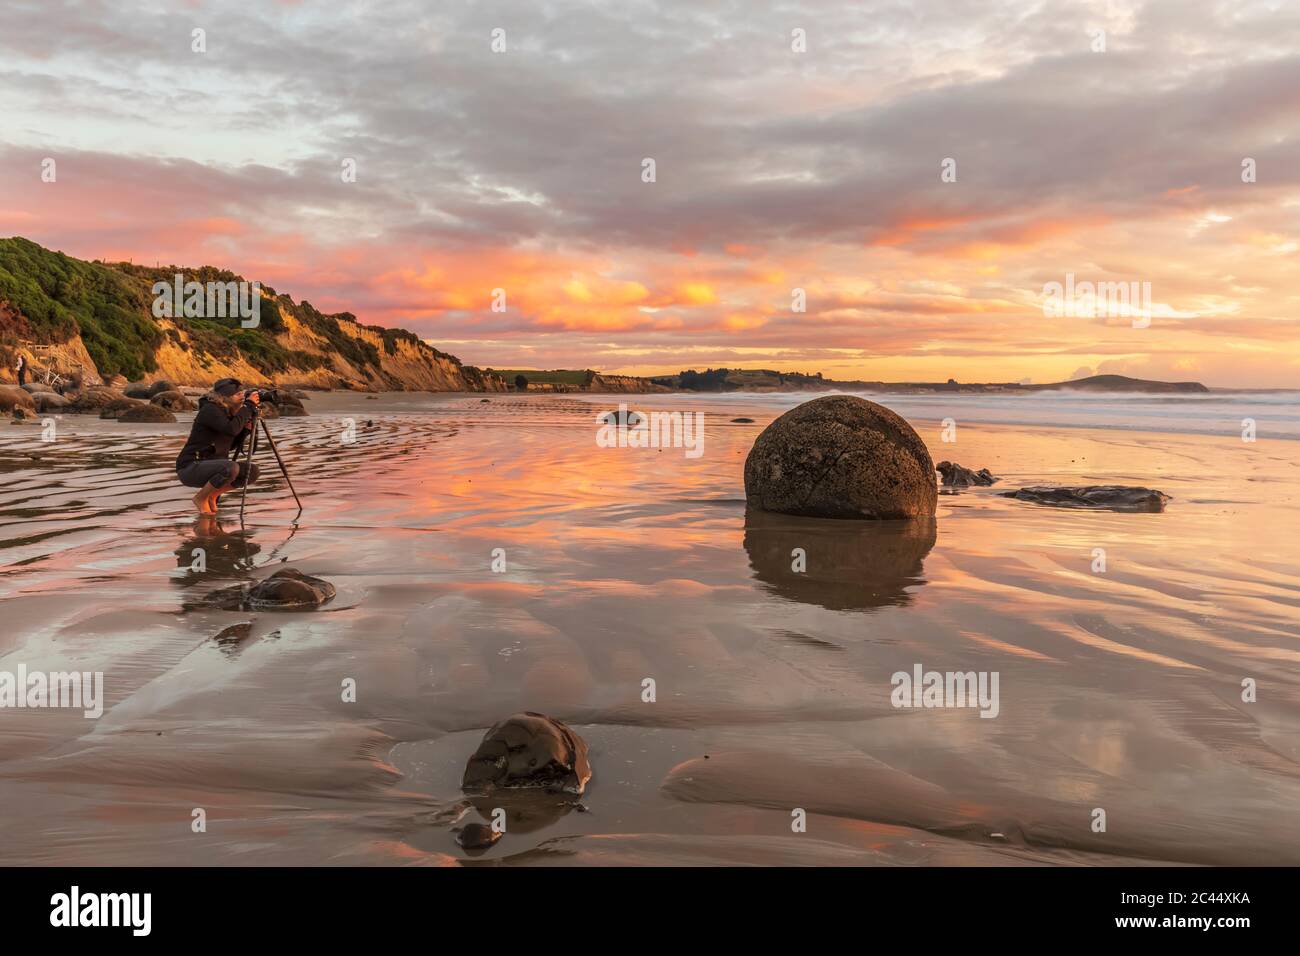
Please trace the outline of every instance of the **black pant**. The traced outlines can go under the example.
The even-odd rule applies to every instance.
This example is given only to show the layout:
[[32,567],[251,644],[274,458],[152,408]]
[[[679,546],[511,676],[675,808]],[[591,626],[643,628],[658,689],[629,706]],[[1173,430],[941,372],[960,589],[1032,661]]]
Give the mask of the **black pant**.
[[[231,484],[236,462],[230,459],[214,458],[197,460],[177,469],[178,477],[182,484],[188,487],[200,488],[210,484],[213,488],[222,487]],[[234,482],[235,487],[241,487],[249,480],[256,481],[260,473],[259,466],[255,463],[241,463],[238,477]]]
[[17,368],[17,374],[18,384],[20,387],[26,383],[26,366],[24,365]]

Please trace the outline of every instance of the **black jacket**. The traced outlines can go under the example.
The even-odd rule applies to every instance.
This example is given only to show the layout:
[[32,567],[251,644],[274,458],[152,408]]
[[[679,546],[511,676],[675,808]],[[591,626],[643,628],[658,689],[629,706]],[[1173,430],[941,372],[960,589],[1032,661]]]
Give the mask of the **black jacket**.
[[199,407],[188,439],[176,461],[176,468],[180,469],[194,461],[229,457],[231,450],[237,451],[242,442],[245,431],[252,419],[253,413],[248,405],[242,405],[232,416],[221,406],[205,397],[199,400]]

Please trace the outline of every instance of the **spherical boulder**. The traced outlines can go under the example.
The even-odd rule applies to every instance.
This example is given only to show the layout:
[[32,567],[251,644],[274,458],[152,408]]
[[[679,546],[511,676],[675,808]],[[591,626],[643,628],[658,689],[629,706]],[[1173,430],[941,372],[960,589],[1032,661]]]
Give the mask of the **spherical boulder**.
[[462,788],[467,791],[481,791],[497,788],[541,788],[581,795],[591,775],[586,742],[561,721],[531,711],[513,715],[491,727],[468,762],[464,774]]
[[175,423],[177,420],[171,412],[159,406],[142,402],[136,406],[125,410],[116,417],[118,421],[124,423]]
[[54,392],[39,392],[32,395],[40,412],[56,411],[68,408],[72,404],[67,398]]
[[112,400],[100,408],[99,418],[104,419],[119,419],[121,415],[130,410],[149,403],[139,400],[125,397]]
[[152,396],[151,384],[142,382],[130,383],[122,389],[125,397],[148,400]]
[[166,392],[176,391],[177,387],[172,383],[166,380],[160,380],[153,383],[149,389],[149,397],[152,398],[157,395]]
[[910,425],[894,412],[878,404],[854,396],[832,395],[806,402],[780,416],[759,435],[745,463],[744,476],[748,505],[767,511],[796,515],[853,519],[890,519],[934,515],[938,503],[934,464],[924,443]]
[[171,411],[194,411],[197,406],[191,399],[179,390],[172,390],[156,393],[148,400],[153,404]]
[[73,400],[72,408],[76,411],[88,411],[101,409],[116,401],[126,397],[123,393],[115,389],[100,387],[92,387],[80,391]]
[[29,392],[15,386],[1,385],[0,390],[0,411],[7,412],[12,412],[15,408],[20,407],[34,411],[36,407],[34,398]]

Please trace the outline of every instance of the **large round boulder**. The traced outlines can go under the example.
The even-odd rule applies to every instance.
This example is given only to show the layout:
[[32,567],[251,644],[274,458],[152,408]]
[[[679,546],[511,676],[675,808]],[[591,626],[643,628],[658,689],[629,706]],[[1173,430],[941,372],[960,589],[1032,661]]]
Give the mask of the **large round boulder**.
[[77,411],[84,411],[99,410],[114,402],[125,398],[122,392],[115,389],[100,387],[92,387],[80,391],[73,400],[72,408]]
[[44,383],[36,382],[29,382],[24,384],[20,387],[29,393],[34,395],[38,393],[45,392],[53,393],[54,389],[50,386]]
[[166,380],[160,380],[153,383],[149,389],[149,396],[151,399],[155,396],[165,392],[169,392],[177,390],[176,386],[172,383]]
[[33,397],[40,412],[58,411],[68,408],[72,403],[63,396],[51,391],[34,393]]
[[30,410],[35,411],[36,406],[33,396],[28,392],[21,388],[14,386],[2,385],[0,389],[0,411],[10,412],[19,407]]
[[143,382],[129,383],[122,390],[126,397],[147,400],[152,396],[151,384]]
[[100,408],[99,418],[104,419],[118,419],[127,411],[149,403],[136,399],[123,397],[111,401]]
[[462,786],[465,791],[482,791],[498,788],[542,788],[581,795],[591,775],[587,743],[563,722],[535,712],[524,712],[513,715],[490,728],[466,766]]
[[172,390],[156,393],[149,399],[151,403],[173,412],[180,411],[194,411],[197,406],[191,399],[179,390]]
[[744,479],[749,506],[785,514],[835,518],[890,519],[934,515],[938,501],[934,464],[924,443],[908,423],[886,407],[855,396],[833,395],[806,402],[780,416],[759,435],[745,462]]
[[177,420],[171,412],[159,406],[142,402],[138,405],[125,410],[117,417],[117,421],[125,423],[175,423]]

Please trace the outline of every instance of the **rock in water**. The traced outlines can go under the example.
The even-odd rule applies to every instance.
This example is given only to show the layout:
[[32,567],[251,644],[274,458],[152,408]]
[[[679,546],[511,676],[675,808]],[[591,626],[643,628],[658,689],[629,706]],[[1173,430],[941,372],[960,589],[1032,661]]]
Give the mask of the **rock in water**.
[[465,791],[479,791],[495,788],[543,788],[581,795],[591,775],[586,742],[561,721],[532,711],[513,715],[490,728],[466,766],[462,786]]
[[989,472],[987,468],[981,469],[977,472],[955,463],[943,460],[934,467],[942,475],[942,485],[950,487],[990,486],[999,480]]
[[1152,489],[1137,487],[1104,485],[1072,487],[1032,486],[1011,492],[1001,492],[1002,496],[1035,503],[1058,507],[1131,512],[1163,512],[1171,496]]
[[490,826],[479,823],[470,823],[463,828],[457,836],[457,841],[459,845],[468,850],[485,849],[495,844],[501,838],[501,833],[495,830]]
[[299,610],[318,607],[333,599],[337,593],[335,587],[325,580],[304,574],[294,568],[284,568],[250,587],[240,586],[222,589],[212,593],[206,601],[210,605],[229,610]]
[[934,515],[938,501],[933,461],[920,437],[901,417],[883,406],[854,396],[833,395],[811,400],[781,415],[760,434],[747,458],[744,473],[748,504],[767,511],[816,517],[888,519]]

